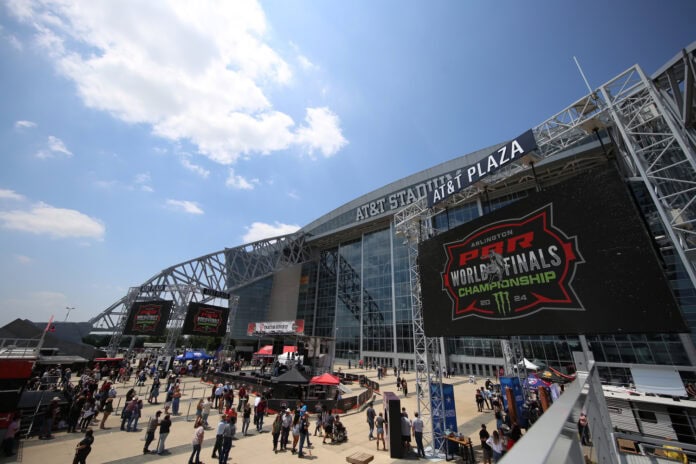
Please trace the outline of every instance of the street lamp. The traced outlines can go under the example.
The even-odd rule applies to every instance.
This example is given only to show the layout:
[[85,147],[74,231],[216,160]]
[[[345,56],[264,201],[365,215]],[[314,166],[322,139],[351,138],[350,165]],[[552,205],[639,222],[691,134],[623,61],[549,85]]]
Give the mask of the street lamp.
[[71,311],[75,309],[75,307],[71,307],[67,306],[65,308],[67,311],[67,313],[65,317],[64,322],[66,322]]

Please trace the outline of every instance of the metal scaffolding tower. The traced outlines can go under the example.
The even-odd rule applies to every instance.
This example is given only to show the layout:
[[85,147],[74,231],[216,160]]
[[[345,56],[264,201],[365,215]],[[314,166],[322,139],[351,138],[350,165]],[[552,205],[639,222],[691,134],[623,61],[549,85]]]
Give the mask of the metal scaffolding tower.
[[[436,362],[439,366],[441,340],[426,337],[423,325],[423,307],[418,267],[418,243],[436,234],[431,225],[432,217],[440,211],[497,189],[506,188],[508,179],[514,178],[519,182],[535,180],[539,184],[534,165],[542,165],[547,161],[595,135],[604,149],[604,130],[610,137],[617,131],[621,159],[635,181],[643,182],[649,192],[668,237],[678,254],[695,288],[696,284],[694,261],[696,254],[696,149],[695,103],[696,83],[696,42],[663,68],[652,80],[647,78],[639,66],[634,66],[537,126],[533,130],[538,147],[533,157],[526,157],[450,197],[438,205],[428,208],[424,197],[394,214],[396,232],[407,239],[409,250],[417,382],[430,382],[429,365]],[[560,170],[548,171],[549,178],[560,177],[565,169],[575,170],[587,168],[606,159],[592,158],[577,160],[570,158]],[[445,416],[430,410],[431,402],[419,397],[418,406],[424,421],[429,414],[434,432],[428,437],[434,444],[433,435],[444,427],[437,422]],[[696,355],[691,341],[681,337],[695,365]],[[443,408],[435,397],[432,408]]]

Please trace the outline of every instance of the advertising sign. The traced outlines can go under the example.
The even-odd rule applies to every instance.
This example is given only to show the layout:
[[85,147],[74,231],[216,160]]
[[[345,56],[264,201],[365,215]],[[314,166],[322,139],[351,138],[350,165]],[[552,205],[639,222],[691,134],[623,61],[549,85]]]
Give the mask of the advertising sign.
[[137,302],[132,305],[129,314],[123,333],[125,335],[162,335],[165,330],[173,302],[171,301],[158,300],[154,301]]
[[261,322],[253,322],[248,324],[247,333],[248,336],[284,334],[304,335],[304,319],[289,321]]
[[515,416],[520,427],[527,427],[526,415],[521,414],[525,404],[525,400],[523,391],[519,377],[500,377],[500,382],[504,409],[508,411],[509,406],[507,395],[505,394],[506,388],[510,388],[514,394],[516,412]]
[[684,332],[686,328],[649,235],[626,186],[614,170],[603,170],[579,176],[521,200],[421,243],[418,251],[423,299],[425,333],[429,336],[484,336],[534,334],[651,333]]
[[182,330],[182,334],[192,335],[215,336],[224,336],[227,331],[227,324],[229,312],[228,308],[201,303],[193,302],[188,305],[187,311]]
[[442,401],[444,405],[444,421],[442,421],[441,410],[436,406],[440,393],[439,384],[430,383],[431,395],[431,401],[432,423],[433,436],[435,440],[436,448],[440,448],[446,432],[458,432],[458,427],[455,406],[453,385],[442,383]]

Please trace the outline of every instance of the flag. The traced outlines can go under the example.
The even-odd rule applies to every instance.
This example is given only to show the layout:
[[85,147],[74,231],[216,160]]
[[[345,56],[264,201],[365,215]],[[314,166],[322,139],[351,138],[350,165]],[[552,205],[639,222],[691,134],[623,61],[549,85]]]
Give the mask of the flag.
[[47,332],[51,332],[51,333],[55,332],[55,326],[53,323],[54,317],[53,314],[50,318],[44,331],[45,333]]

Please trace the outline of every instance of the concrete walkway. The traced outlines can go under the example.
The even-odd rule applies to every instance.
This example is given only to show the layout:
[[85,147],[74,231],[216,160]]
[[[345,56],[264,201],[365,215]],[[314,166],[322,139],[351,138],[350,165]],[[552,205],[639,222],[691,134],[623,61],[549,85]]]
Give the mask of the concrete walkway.
[[[120,430],[120,418],[118,413],[108,418],[106,424],[107,430],[99,430],[97,425],[93,427],[95,440],[87,462],[110,464],[154,462],[158,464],[187,463],[192,448],[193,422],[196,401],[205,395],[210,395],[211,387],[193,378],[184,378],[185,388],[180,407],[181,416],[173,416],[173,423],[167,442],[168,454],[159,456],[155,454],[143,455],[144,430],[129,433]],[[321,437],[311,437],[313,447],[304,459],[317,460],[333,464],[344,463],[346,457],[357,452],[374,454],[374,464],[415,461],[415,458],[398,460],[390,458],[388,451],[377,451],[375,442],[368,439],[368,428],[364,412],[356,410],[342,416],[342,420],[348,431],[349,441],[339,444],[322,444]],[[489,430],[494,430],[495,420],[491,411],[478,412],[474,400],[476,388],[484,386],[481,380],[477,385],[468,383],[468,378],[454,376],[445,382],[454,384],[457,419],[460,433],[471,437],[476,446],[477,462],[481,462],[478,432],[481,424],[485,423]],[[17,456],[10,458],[1,458],[0,463],[22,462],[27,463],[72,463],[75,446],[84,437],[82,433],[70,434],[58,431],[53,440],[40,440],[36,438],[25,439]],[[241,423],[237,427],[237,438],[233,443],[228,463],[242,464],[260,462],[264,464],[276,464],[299,458],[289,452],[273,453],[270,429],[272,418],[268,417],[264,422],[264,431],[259,434],[251,423],[250,435],[244,437],[240,435]],[[405,377],[411,390],[406,398],[395,388],[395,379],[391,374],[380,382],[382,392],[389,391],[397,393],[401,400],[401,406],[406,408],[412,418],[417,406],[415,395],[415,374],[409,372]],[[217,463],[211,456],[218,416],[217,411],[212,411],[209,420],[212,429],[206,431],[200,459],[208,464]],[[164,405],[151,405],[146,402],[138,428],[143,429],[151,415]],[[364,374],[376,381],[376,371],[340,366],[345,373]],[[116,403],[123,402],[122,398],[132,384],[117,384],[118,395]],[[375,408],[378,412],[383,410],[381,395],[376,394]],[[139,396],[145,399],[150,386],[145,386]],[[157,438],[149,448],[155,449]],[[309,430],[314,431],[313,419]],[[187,410],[190,414],[187,421]]]

